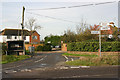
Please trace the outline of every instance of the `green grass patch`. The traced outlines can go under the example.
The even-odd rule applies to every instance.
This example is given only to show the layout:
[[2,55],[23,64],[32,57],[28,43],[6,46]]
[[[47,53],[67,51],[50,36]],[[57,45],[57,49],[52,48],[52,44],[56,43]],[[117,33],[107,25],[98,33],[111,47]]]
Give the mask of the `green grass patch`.
[[2,58],[2,62],[0,63],[4,64],[17,61],[29,58],[31,57],[27,55],[18,55],[20,56],[14,55],[3,55]]
[[72,56],[79,56],[92,57],[97,57],[99,55],[91,54],[92,55],[88,54],[73,54],[69,53],[65,53],[61,55]]
[[119,59],[118,56],[103,56],[101,57],[84,57],[77,60],[71,61],[66,62],[67,65],[82,66],[97,66],[110,65],[120,65],[118,62]]

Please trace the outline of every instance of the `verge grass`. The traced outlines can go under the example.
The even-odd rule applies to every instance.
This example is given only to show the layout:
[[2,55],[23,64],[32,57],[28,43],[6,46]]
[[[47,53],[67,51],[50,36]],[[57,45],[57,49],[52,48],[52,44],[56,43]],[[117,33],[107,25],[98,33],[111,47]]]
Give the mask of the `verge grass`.
[[79,56],[92,57],[97,57],[99,55],[91,54],[75,54],[69,53],[65,53],[61,55],[65,56],[63,55],[70,56],[78,56],[79,58]]
[[[113,65],[120,65],[119,61],[118,63],[119,60],[118,55],[104,55],[101,57],[100,57],[96,55],[90,54],[92,55],[84,54],[85,55],[80,54],[72,54],[72,56],[75,55],[74,56],[78,55],[77,56],[79,55],[80,59],[72,61],[70,61],[66,62],[67,65],[80,66],[100,66]],[[70,53],[69,57],[71,55]],[[66,53],[65,52],[65,54],[66,54]],[[67,53],[67,55],[68,55],[68,54]]]
[[2,62],[0,63],[4,64],[17,61],[29,58],[31,57],[27,55],[19,55],[21,56],[13,55],[3,55],[2,58]]

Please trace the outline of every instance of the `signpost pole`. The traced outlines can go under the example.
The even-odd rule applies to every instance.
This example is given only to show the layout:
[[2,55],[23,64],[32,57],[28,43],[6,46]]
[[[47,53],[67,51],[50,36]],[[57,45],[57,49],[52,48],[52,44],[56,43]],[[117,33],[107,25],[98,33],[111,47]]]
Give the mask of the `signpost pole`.
[[91,34],[99,34],[99,50],[100,58],[102,56],[101,53],[101,30],[110,30],[110,27],[108,25],[110,24],[106,23],[99,23],[99,27],[100,27],[99,31],[91,31]]

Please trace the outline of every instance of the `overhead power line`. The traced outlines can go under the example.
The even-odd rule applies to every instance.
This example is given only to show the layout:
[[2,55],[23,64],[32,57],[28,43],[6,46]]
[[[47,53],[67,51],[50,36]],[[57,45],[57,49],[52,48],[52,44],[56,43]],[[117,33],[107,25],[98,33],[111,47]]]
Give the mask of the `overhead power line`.
[[72,21],[59,18],[57,18],[49,16],[39,14],[35,13],[27,12],[25,13],[33,14],[39,16],[45,17],[58,20],[69,22],[75,23],[79,23],[81,22],[76,22]]
[[115,3],[117,1],[114,1],[110,2],[104,2],[98,3],[86,4],[82,5],[70,6],[67,7],[63,6],[65,7],[60,7],[48,8],[35,9],[26,9],[29,10],[49,10],[60,9],[64,9],[73,8],[82,7],[95,5],[100,5],[104,4]]
[[[75,23],[79,24],[83,24],[83,23],[72,21],[59,18],[57,18],[49,16],[39,14],[30,12],[25,12],[27,13],[35,15],[44,17],[52,19],[54,19],[67,22]],[[85,25],[89,25],[91,24],[87,24]]]

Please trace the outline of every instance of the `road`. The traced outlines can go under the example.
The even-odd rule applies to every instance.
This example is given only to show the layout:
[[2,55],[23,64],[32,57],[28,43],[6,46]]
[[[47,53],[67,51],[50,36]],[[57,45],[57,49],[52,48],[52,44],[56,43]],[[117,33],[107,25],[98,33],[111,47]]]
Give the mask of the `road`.
[[99,67],[101,66],[95,67],[96,66],[91,67],[83,66],[70,66],[63,64],[66,62],[71,60],[72,61],[76,59],[80,59],[78,58],[62,56],[62,53],[38,53],[32,58],[31,58],[24,60],[16,62],[5,64],[3,64],[2,77],[5,78],[43,78],[41,79],[47,78],[51,78],[55,79],[58,78],[56,79],[67,78],[65,79],[70,78],[118,78],[118,66],[103,66]]

